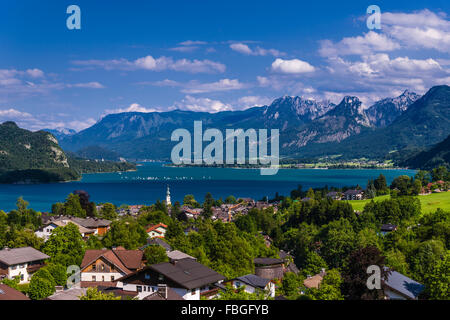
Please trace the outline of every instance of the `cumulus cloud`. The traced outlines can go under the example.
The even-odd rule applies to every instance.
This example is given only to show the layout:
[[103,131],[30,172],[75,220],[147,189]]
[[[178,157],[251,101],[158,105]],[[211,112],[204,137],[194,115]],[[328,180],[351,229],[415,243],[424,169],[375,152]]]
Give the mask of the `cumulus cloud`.
[[267,97],[259,96],[244,96],[238,99],[238,105],[242,108],[246,108],[258,106],[262,106],[270,104],[273,100],[273,99]]
[[159,109],[153,108],[147,108],[137,103],[132,103],[130,106],[125,108],[109,109],[106,110],[104,115],[107,114],[112,114],[130,112],[140,112],[144,113],[157,112],[159,111]]
[[33,115],[27,112],[22,111],[12,108],[6,109],[0,109],[0,123],[7,121],[12,121],[16,122],[19,127],[34,131],[45,129],[73,129],[79,131],[91,126],[97,122],[92,118],[88,118],[84,120],[70,120],[66,121],[60,120],[56,120],[52,115],[44,114]]
[[89,82],[87,83],[82,83],[70,84],[66,85],[69,87],[82,88],[101,89],[106,88],[101,83],[97,82]]
[[151,82],[142,82],[139,84],[146,84],[158,86],[174,87],[178,87],[182,88],[180,92],[191,94],[195,94],[213,92],[217,92],[235,90],[239,90],[248,87],[248,85],[240,82],[238,79],[229,79],[225,78],[215,82],[207,83],[201,83],[197,81],[193,80],[185,83],[179,82],[172,80],[166,79],[161,81]]
[[102,68],[106,70],[137,70],[160,71],[168,70],[193,73],[214,73],[218,72],[222,73],[226,70],[226,66],[224,64],[205,59],[206,60],[201,60],[193,59],[195,60],[183,59],[175,60],[172,58],[163,56],[156,59],[150,55],[132,61],[122,58],[123,59],[103,60],[80,60],[72,61],[73,64],[78,66],[90,68]]
[[392,51],[400,48],[400,45],[385,35],[370,31],[362,36],[351,37],[347,37],[336,43],[329,40],[324,40],[320,42],[321,46],[319,50],[320,55],[326,57],[348,55],[359,55],[368,54],[376,52],[381,52]]
[[265,56],[269,55],[276,56],[281,56],[285,55],[284,53],[278,50],[274,49],[266,49],[259,47],[254,48],[256,49],[251,49],[247,44],[241,43],[232,43],[231,45],[230,43],[230,48],[234,51],[247,55],[260,56]]
[[297,59],[288,60],[284,60],[280,58],[278,58],[272,63],[271,70],[274,72],[289,74],[298,74],[314,72],[315,68],[307,62]]
[[231,105],[224,103],[220,101],[207,98],[198,98],[188,95],[180,101],[175,102],[171,109],[187,110],[201,112],[205,112],[214,113],[222,111],[227,111],[232,110]]

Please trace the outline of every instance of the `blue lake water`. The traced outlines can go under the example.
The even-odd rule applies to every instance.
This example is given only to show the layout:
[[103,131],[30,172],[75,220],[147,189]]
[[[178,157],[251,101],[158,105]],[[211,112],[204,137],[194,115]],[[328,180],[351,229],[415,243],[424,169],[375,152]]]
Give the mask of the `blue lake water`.
[[193,194],[198,201],[203,201],[205,194],[210,191],[214,198],[226,198],[229,194],[238,197],[250,197],[257,200],[267,196],[271,199],[277,191],[281,195],[287,195],[300,184],[306,189],[312,187],[334,186],[338,187],[356,185],[366,186],[368,179],[376,178],[381,173],[385,175],[389,184],[395,176],[404,175],[414,176],[415,171],[400,169],[391,170],[373,169],[320,170],[316,169],[280,169],[276,175],[270,176],[261,176],[259,169],[203,168],[184,168],[166,167],[161,163],[143,163],[137,171],[121,173],[84,174],[81,181],[62,183],[26,185],[0,185],[0,210],[9,211],[15,208],[16,199],[21,196],[30,203],[30,207],[39,211],[50,211],[52,203],[64,201],[68,194],[79,189],[86,190],[91,196],[91,200],[97,203],[104,202],[110,202],[117,205],[126,204],[153,204],[157,199],[165,200],[166,185],[170,186],[172,202],[181,201],[186,194]]

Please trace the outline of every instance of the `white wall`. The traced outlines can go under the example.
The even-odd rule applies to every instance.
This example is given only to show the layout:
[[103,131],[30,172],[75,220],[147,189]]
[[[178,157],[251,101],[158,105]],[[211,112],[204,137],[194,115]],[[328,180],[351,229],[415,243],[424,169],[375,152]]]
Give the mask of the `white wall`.
[[[31,277],[28,273],[27,270],[28,264],[26,263],[18,265],[8,267],[8,277],[9,279],[13,279],[18,276],[23,275],[23,280],[20,281],[20,284],[27,283],[30,281]],[[15,267],[15,269],[12,268]]]
[[122,274],[117,272],[110,273],[102,272],[82,272],[81,275],[81,281],[93,281],[91,276],[96,276],[96,282],[102,282],[102,276],[104,276],[104,281],[107,282],[113,281],[112,279],[111,281],[111,276],[114,276],[114,280],[116,280],[124,276],[126,274]]

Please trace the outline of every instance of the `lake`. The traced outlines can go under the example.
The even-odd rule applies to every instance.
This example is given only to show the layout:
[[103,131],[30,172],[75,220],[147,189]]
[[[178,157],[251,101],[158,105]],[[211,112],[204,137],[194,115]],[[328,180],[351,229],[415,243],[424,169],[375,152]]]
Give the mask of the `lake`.
[[205,168],[207,167],[167,167],[160,163],[145,162],[138,166],[138,170],[133,172],[90,174],[83,175],[81,181],[62,183],[26,185],[0,185],[0,210],[9,211],[15,208],[16,199],[21,196],[30,203],[30,207],[39,211],[50,211],[52,203],[64,201],[68,194],[79,189],[86,190],[91,196],[91,200],[97,203],[110,202],[117,205],[126,204],[144,204],[148,205],[154,203],[159,199],[164,201],[167,185],[170,186],[172,202],[181,201],[186,194],[193,194],[198,201],[202,202],[206,193],[210,191],[214,198],[225,198],[229,195],[240,197],[250,197],[257,200],[267,196],[271,199],[277,191],[281,195],[287,195],[300,184],[306,189],[310,187],[322,187],[326,185],[339,187],[357,185],[366,186],[368,179],[375,179],[381,173],[386,176],[388,184],[397,176],[402,175],[414,176],[415,171],[402,169],[332,169],[328,170],[316,169],[280,169],[276,175],[270,176],[260,176],[260,169]]

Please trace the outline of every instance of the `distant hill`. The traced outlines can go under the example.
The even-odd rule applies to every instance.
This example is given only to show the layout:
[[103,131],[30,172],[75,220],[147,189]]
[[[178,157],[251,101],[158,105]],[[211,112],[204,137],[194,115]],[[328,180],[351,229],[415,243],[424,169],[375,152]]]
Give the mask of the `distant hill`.
[[0,183],[23,183],[46,182],[75,180],[81,178],[81,173],[90,172],[105,171],[105,168],[115,171],[122,169],[127,170],[134,168],[134,165],[129,164],[125,165],[120,163],[116,166],[101,163],[93,165],[84,159],[77,159],[69,157],[60,147],[57,140],[51,133],[44,131],[33,132],[20,128],[13,122],[6,122],[0,125]]
[[351,138],[376,129],[394,121],[396,117],[403,114],[418,96],[406,90],[401,96],[381,100],[367,110],[362,109],[360,100],[356,97],[346,97],[337,105],[326,100],[320,101],[295,97],[285,96],[275,100],[269,106],[255,107],[240,111],[229,111],[214,113],[175,110],[168,112],[159,112],[145,113],[133,112],[107,115],[93,126],[73,135],[63,137],[60,141],[61,146],[66,150],[74,152],[93,146],[111,151],[122,157],[133,159],[169,159],[172,148],[176,143],[170,141],[171,134],[175,129],[184,128],[193,133],[193,121],[202,121],[204,129],[211,128],[217,128],[223,132],[228,128],[236,129],[241,128],[245,130],[250,128],[259,129],[263,128],[280,130],[280,138],[281,154],[286,157],[320,156],[323,152],[329,150],[328,144],[332,143],[333,147]]
[[91,145],[93,146],[88,146],[84,148],[77,151],[76,155],[82,158],[89,159],[96,159],[101,160],[101,159],[113,161],[119,161],[120,157],[118,153],[109,150],[101,147],[99,146]]
[[401,165],[410,167],[416,169],[420,169],[429,170],[435,168],[439,166],[445,166],[450,170],[450,134],[445,140],[437,144],[428,150],[418,153],[401,163]]

